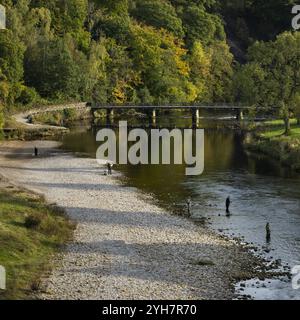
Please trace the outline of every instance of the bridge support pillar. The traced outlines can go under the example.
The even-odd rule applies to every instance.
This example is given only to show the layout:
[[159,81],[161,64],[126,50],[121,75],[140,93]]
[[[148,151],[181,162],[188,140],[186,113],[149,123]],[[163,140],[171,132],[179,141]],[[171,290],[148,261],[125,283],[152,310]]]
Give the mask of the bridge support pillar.
[[107,115],[108,117],[113,118],[114,116],[114,109],[110,109],[108,110],[107,111]]
[[113,124],[114,116],[114,110],[112,109],[107,109],[106,114],[106,119],[107,125],[109,125]]
[[242,111],[242,109],[238,109],[237,112],[236,119],[239,120],[239,121],[244,119],[243,109]]
[[199,125],[200,114],[200,110],[198,109],[192,109],[192,124],[194,128],[197,128]]
[[152,109],[152,113],[151,117],[152,121],[152,125],[155,126],[156,125],[156,121],[157,113],[156,109]]

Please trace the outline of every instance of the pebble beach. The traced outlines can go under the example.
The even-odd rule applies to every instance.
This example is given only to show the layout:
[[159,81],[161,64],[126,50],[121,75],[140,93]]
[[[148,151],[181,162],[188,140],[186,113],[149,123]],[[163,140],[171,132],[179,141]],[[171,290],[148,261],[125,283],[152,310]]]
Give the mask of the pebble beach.
[[[123,300],[128,299],[144,299],[148,300],[163,299],[185,300],[192,299],[234,299],[234,283],[244,277],[251,277],[255,266],[255,259],[247,250],[238,244],[218,235],[186,218],[169,213],[156,205],[151,196],[143,194],[137,189],[127,187],[120,180],[117,172],[112,176],[103,175],[104,168],[93,159],[76,156],[59,150],[57,142],[45,141],[36,142],[4,142],[0,144],[0,173],[16,184],[44,195],[48,202],[60,206],[77,225],[73,240],[53,262],[53,271],[43,279],[43,289],[38,298],[43,299],[94,300],[111,299]],[[40,155],[37,159],[32,156],[32,145],[39,147]]]

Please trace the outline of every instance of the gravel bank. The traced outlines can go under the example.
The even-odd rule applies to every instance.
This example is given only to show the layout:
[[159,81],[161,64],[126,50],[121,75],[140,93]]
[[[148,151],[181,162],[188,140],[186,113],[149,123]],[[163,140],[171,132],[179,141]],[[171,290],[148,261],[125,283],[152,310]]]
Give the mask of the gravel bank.
[[[171,215],[152,203],[150,198],[140,194],[136,189],[125,187],[119,182],[118,177],[105,177],[102,170],[93,159],[80,158],[55,150],[56,143],[46,142],[7,142],[0,144],[0,172],[13,181],[37,192],[43,193],[48,201],[65,208],[70,217],[78,223],[73,244],[69,244],[55,263],[55,267],[49,278],[45,279],[45,291],[40,295],[42,299],[228,299],[234,298],[233,280],[243,277],[252,277],[255,264],[254,258],[243,248],[184,218]],[[32,145],[38,145],[42,153],[41,158],[32,158]]]

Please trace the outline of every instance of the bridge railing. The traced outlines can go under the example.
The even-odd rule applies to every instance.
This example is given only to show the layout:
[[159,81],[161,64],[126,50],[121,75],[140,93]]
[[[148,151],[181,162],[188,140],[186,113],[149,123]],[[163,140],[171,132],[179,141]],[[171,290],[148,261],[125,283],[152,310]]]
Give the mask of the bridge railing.
[[127,105],[121,104],[106,104],[92,103],[88,103],[87,105],[93,108],[101,109],[118,108],[146,108],[144,109],[153,108],[168,108],[172,109],[172,108],[176,109],[185,108],[225,108],[223,109],[229,108],[251,109],[254,107],[239,103],[234,104],[222,103],[223,104],[217,103],[206,104],[188,103],[164,104],[125,104]]

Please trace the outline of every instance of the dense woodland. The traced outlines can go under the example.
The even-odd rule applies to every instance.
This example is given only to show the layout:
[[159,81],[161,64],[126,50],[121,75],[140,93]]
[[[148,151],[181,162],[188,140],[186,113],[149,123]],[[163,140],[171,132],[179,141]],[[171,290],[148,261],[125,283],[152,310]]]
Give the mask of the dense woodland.
[[297,107],[300,103],[300,33],[291,30],[291,8],[296,1],[280,0],[100,0],[0,0],[7,10],[7,30],[0,30],[0,104],[5,112],[26,105],[38,105],[49,102],[74,100],[95,101],[104,104],[141,104],[227,102],[236,101],[266,108],[277,106],[281,116],[288,120],[292,113],[297,113]]

